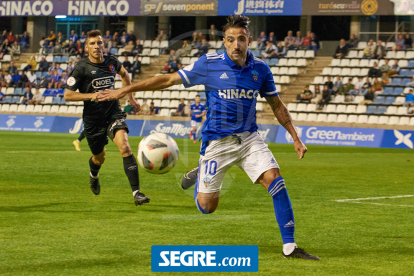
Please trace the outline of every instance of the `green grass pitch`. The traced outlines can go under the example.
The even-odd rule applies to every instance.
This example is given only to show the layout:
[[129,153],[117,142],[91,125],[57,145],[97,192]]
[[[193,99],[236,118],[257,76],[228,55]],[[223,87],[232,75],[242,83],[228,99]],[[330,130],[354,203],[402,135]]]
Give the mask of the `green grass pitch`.
[[[122,159],[113,142],[108,145],[106,162],[100,171],[101,195],[95,197],[89,189],[88,160],[91,155],[85,140],[81,143],[82,151],[76,153],[71,142],[78,136],[66,134],[53,134],[0,132],[0,275],[151,275],[151,245],[259,245],[259,272],[255,275],[414,275],[414,197],[338,202],[334,200],[407,195],[414,195],[414,156],[412,151],[406,150],[311,146],[303,161],[298,159],[291,145],[273,144],[269,145],[280,166],[292,201],[296,222],[296,240],[299,246],[320,257],[323,261],[287,260],[281,256],[282,243],[274,213],[271,197],[263,187],[252,184],[245,173],[234,167],[228,172],[225,189],[216,212],[210,215],[202,215],[195,206],[192,191],[181,191],[179,180],[183,173],[197,164],[199,146],[186,139],[176,139],[181,151],[180,161],[170,173],[162,175],[151,175],[140,168],[141,190],[151,198],[151,204],[139,207],[134,206],[131,190],[123,171]],[[140,138],[131,136],[130,141],[135,153]]]

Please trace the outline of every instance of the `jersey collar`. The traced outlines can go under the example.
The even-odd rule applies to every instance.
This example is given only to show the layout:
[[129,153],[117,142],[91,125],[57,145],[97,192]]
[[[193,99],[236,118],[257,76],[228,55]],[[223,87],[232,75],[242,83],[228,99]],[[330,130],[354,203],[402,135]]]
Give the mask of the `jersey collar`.
[[[247,53],[246,64],[247,64],[246,68],[249,67],[253,68],[254,66],[254,57],[250,50],[248,50]],[[230,67],[240,69],[241,67],[230,59],[226,51],[224,54],[225,60],[228,64]]]

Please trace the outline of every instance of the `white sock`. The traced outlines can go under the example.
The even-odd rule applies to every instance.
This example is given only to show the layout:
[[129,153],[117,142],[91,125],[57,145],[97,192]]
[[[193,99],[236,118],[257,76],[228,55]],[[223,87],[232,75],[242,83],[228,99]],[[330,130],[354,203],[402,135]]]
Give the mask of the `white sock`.
[[297,246],[296,243],[287,243],[283,245],[283,253],[286,255],[290,255],[294,250]]
[[135,196],[137,192],[138,194],[139,190],[135,190],[137,191],[133,191],[133,196]]

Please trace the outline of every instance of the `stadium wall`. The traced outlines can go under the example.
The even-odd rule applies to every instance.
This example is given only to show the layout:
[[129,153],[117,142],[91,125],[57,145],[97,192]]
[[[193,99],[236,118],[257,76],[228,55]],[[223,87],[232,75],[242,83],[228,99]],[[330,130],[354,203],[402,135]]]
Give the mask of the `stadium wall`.
[[[304,143],[310,145],[324,145],[387,148],[394,148],[413,149],[413,143],[414,131],[365,128],[333,127],[326,126],[297,126],[297,130]],[[0,131],[15,131],[32,132],[55,133],[64,133],[79,134],[83,129],[83,125],[82,118],[76,117],[47,116],[35,115],[18,115],[0,114]],[[127,120],[130,132],[129,136],[146,136],[152,133],[157,132],[165,133],[175,138],[187,138],[191,128],[190,121],[181,121],[159,120],[154,119],[150,120]],[[259,132],[266,142],[281,143],[293,143],[293,139],[284,128],[278,125],[268,124],[259,124]]]

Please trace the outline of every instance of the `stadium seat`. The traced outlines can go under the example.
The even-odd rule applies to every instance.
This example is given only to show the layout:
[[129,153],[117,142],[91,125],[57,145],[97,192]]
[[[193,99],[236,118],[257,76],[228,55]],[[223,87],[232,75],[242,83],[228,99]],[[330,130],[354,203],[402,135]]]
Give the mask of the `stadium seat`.
[[368,75],[369,69],[367,68],[362,68],[360,72],[360,75],[358,76],[364,77]]
[[351,74],[351,69],[349,68],[344,68],[341,70],[341,74],[339,75],[344,76],[350,76]]
[[[25,111],[26,113],[31,112],[35,111],[34,110],[34,107],[36,106],[32,105],[27,105],[25,109]],[[22,105],[20,106],[24,106],[26,105]]]
[[63,114],[67,113],[68,107],[67,105],[60,105],[59,108],[58,113]]
[[168,48],[169,46],[169,41],[165,40],[166,41],[161,41],[159,47],[159,48],[163,49],[164,48]]
[[380,124],[387,124],[388,122],[389,117],[387,116],[379,116],[378,121],[377,123]]
[[14,93],[14,88],[12,87],[8,87],[6,90],[5,95],[13,95]]
[[397,115],[405,115],[409,112],[408,111],[407,107],[398,107],[397,111]]
[[125,57],[123,56],[119,56],[118,59],[118,61],[122,63],[125,62]]
[[59,105],[53,105],[50,109],[50,113],[58,113],[59,109]]
[[298,50],[296,53],[296,58],[304,58],[305,56],[305,50]]
[[287,107],[289,111],[295,111],[297,106],[297,104],[295,103],[288,103]]
[[317,117],[317,114],[315,113],[308,113],[307,116],[306,121],[310,121],[312,122],[316,121]]
[[18,105],[16,104],[11,104],[9,108],[9,112],[17,112],[18,108]]
[[340,59],[332,59],[330,66],[333,67],[341,66],[340,65]]
[[403,88],[399,87],[395,87],[397,88],[394,88],[393,93],[393,95],[401,95],[403,92]]
[[395,106],[388,106],[386,111],[385,114],[393,115],[397,114],[397,107]]
[[306,61],[306,59],[297,59],[297,61],[296,66],[301,67],[305,67],[307,66]]
[[250,49],[257,49],[257,41],[252,41],[249,46]]
[[337,115],[335,114],[329,114],[327,118],[327,122],[336,122],[337,120]]
[[332,69],[331,67],[327,67],[323,68],[323,70],[321,74],[321,75],[325,76],[327,75],[331,75]]
[[356,113],[356,106],[354,105],[347,105],[347,107],[345,113]]
[[347,119],[347,123],[355,123],[357,122],[358,116],[356,115],[349,115]]
[[307,104],[306,107],[306,111],[309,112],[315,112],[316,110],[316,104]]
[[405,97],[397,97],[395,100],[394,105],[400,105],[404,104],[405,100]]
[[408,76],[409,72],[408,69],[401,69],[399,73],[400,76]]
[[406,67],[410,68],[414,68],[414,60],[410,60],[408,63],[408,66]]
[[50,63],[54,62],[53,61],[53,55],[49,55],[47,56],[46,56],[45,60]]
[[53,58],[53,62],[58,63],[62,62],[61,61],[61,56],[54,56]]
[[282,83],[286,83],[286,84],[290,83],[290,77],[288,76],[282,76],[281,79],[280,83],[281,82]]
[[297,113],[292,113],[290,114],[292,119],[292,120],[296,121],[297,119]]
[[326,107],[325,112],[331,113],[336,112],[336,105],[332,104],[328,104]]
[[383,94],[386,95],[392,95],[393,91],[393,88],[391,87],[385,87],[384,90]]
[[12,103],[20,103],[20,96],[13,96],[12,99]]
[[342,59],[340,65],[342,67],[349,67],[350,65],[350,59]]
[[279,61],[277,65],[280,66],[287,66],[288,64],[288,59],[284,58],[280,59],[279,60]]
[[151,48],[152,41],[150,40],[145,40],[143,44],[143,48]]
[[370,115],[372,116],[369,116],[368,120],[368,124],[378,124],[378,121],[379,117],[377,116]]
[[288,73],[288,68],[286,67],[281,67],[283,68],[279,68],[279,73],[277,74],[282,75],[287,75]]
[[384,114],[386,112],[387,108],[386,106],[378,106],[376,112],[374,113],[379,114]]
[[291,58],[293,59],[288,59],[288,64],[286,65],[294,67],[296,66],[297,59],[295,59]]
[[392,59],[396,58],[396,52],[394,51],[388,51],[386,54],[386,58],[388,59]]
[[307,50],[305,54],[305,57],[308,58],[314,58],[315,56],[315,52],[312,50]]
[[284,57],[288,58],[292,58],[296,57],[296,51],[294,50],[288,50],[286,56]]
[[162,96],[162,92],[160,91],[153,91],[152,94],[152,98],[155,99],[159,99],[163,98],[160,96]]
[[347,122],[347,117],[349,117],[345,114],[339,114],[337,118],[337,121],[335,122],[343,123]]
[[2,61],[5,62],[10,62],[11,60],[11,55],[4,55]]
[[360,59],[359,67],[369,67],[369,60],[365,59],[361,60]]
[[83,106],[77,106],[76,109],[75,113],[78,114],[82,114],[83,112]]
[[60,63],[60,68],[64,71],[68,70],[67,69],[67,64],[66,63],[62,63],[61,65]]
[[400,117],[398,124],[399,125],[408,125],[410,122],[410,118],[408,117]]
[[296,111],[306,111],[306,107],[307,105],[303,103],[299,103],[298,105],[297,103]]
[[326,122],[327,120],[327,114],[318,114],[317,118],[316,119],[317,122]]
[[169,91],[163,91],[161,95],[161,98],[164,99],[169,99],[171,98],[171,94],[173,94]]
[[42,108],[42,112],[45,113],[49,113],[50,111],[51,106],[49,105],[43,105]]
[[392,125],[397,125],[399,121],[399,117],[395,116],[391,116],[391,118],[390,116],[387,124]]
[[337,105],[336,108],[336,113],[345,113],[346,111],[346,105]]
[[361,70],[358,68],[352,68],[350,75],[353,76],[360,76]]
[[150,58],[148,57],[143,57],[141,63],[144,65],[149,65],[150,63]]
[[177,109],[179,104],[181,103],[177,100],[171,100],[170,103],[169,108]]
[[362,49],[366,48],[367,44],[368,43],[364,41],[360,41],[358,44],[357,48],[360,49]]
[[411,117],[409,125],[414,126],[414,117]]
[[342,75],[341,74],[342,69],[338,67],[336,67],[334,68],[333,69],[331,73],[331,75],[336,76]]
[[299,113],[296,120],[301,121],[306,121],[307,119],[307,113]]
[[392,80],[392,84],[390,85],[399,86],[401,85],[401,79],[399,78],[393,78]]
[[67,56],[62,56],[61,58],[61,62],[65,63],[69,61],[69,57]]
[[369,105],[366,112],[368,114],[372,114],[376,113],[377,107],[372,105]]
[[385,98],[382,96],[377,96],[374,101],[375,104],[384,104]]
[[349,51],[348,55],[346,56],[351,59],[352,58],[356,58],[358,55],[358,51],[354,50],[350,50],[352,51]]
[[414,59],[414,51],[407,51],[405,57],[405,59]]
[[278,75],[279,73],[279,68],[277,67],[272,67],[270,68],[273,75]]
[[406,60],[399,60],[398,64],[400,68],[408,67],[408,61]]
[[42,111],[42,107],[44,106],[40,105],[36,105],[34,108],[33,112],[37,113],[41,113]]
[[159,106],[163,108],[169,108],[170,102],[170,100],[163,99],[165,100],[162,100],[160,105]]
[[386,97],[385,104],[388,105],[392,105],[394,103],[395,99],[395,97]]
[[366,113],[367,111],[367,106],[363,105],[358,105],[356,111],[356,113],[363,114],[361,113]]
[[359,115],[357,121],[357,123],[367,123],[368,121],[368,116],[366,115]]
[[278,64],[278,59],[274,58],[272,58],[271,60],[270,58],[269,66],[274,66]]
[[76,112],[77,107],[75,106],[69,106],[67,112],[68,113],[73,114],[77,113]]

